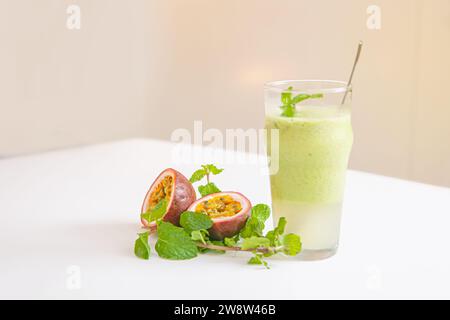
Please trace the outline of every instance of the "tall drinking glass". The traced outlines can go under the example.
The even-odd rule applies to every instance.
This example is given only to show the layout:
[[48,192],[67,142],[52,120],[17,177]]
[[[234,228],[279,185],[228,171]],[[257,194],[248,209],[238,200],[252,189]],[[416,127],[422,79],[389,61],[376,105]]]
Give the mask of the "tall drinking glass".
[[350,110],[352,90],[345,82],[314,80],[302,81],[301,80],[270,82],[265,87],[265,129],[278,129],[279,141],[267,141],[268,156],[272,163],[278,163],[278,168],[270,176],[274,223],[282,216],[287,218],[287,232],[298,233],[302,239],[302,252],[299,257],[304,260],[320,260],[334,255],[338,247],[342,206],[346,172],[353,139]]

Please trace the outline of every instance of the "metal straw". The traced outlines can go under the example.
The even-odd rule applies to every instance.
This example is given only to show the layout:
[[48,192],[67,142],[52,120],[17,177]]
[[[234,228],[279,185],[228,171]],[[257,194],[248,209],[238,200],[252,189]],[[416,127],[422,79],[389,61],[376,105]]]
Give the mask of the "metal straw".
[[344,104],[348,94],[348,92],[351,86],[353,77],[356,67],[357,64],[359,60],[363,45],[363,43],[364,42],[360,41],[358,47],[352,70],[350,76],[344,96],[341,104],[343,105]]

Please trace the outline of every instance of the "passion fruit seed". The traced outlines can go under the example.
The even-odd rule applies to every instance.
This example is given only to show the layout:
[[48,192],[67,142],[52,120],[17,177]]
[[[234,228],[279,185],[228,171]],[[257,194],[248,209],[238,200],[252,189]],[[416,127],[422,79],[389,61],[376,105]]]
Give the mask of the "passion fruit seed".
[[224,196],[219,196],[211,198],[198,204],[194,211],[198,212],[202,212],[209,215],[212,218],[227,217],[234,216],[242,210],[242,206],[240,202],[235,200],[231,196],[227,195],[222,195]]
[[160,201],[164,199],[168,201],[169,201],[172,193],[173,180],[173,176],[167,176],[163,178],[163,179],[156,187],[155,189],[150,196],[150,207],[149,205],[150,210],[154,208]]

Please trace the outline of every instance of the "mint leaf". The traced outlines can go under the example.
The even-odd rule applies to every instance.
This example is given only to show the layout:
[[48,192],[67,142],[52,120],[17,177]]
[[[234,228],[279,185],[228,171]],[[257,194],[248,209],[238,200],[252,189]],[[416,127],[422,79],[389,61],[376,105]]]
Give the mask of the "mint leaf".
[[148,240],[149,232],[144,232],[146,233],[142,233],[138,234],[138,238],[135,242],[134,252],[137,257],[147,260],[149,259],[151,250],[149,244],[148,245]]
[[272,230],[270,231],[266,234],[266,238],[269,239],[270,242],[272,246],[277,246],[277,235],[275,231],[276,230]]
[[202,165],[202,169],[199,169],[195,171],[192,175],[189,180],[192,184],[201,180],[206,176],[209,184],[209,174],[211,173],[214,175],[220,174],[225,169],[220,169],[215,166],[216,165],[210,164],[205,164],[207,165]]
[[270,207],[264,204],[259,204],[252,207],[251,214],[250,218],[247,220],[246,224],[242,230],[241,229],[240,236],[243,238],[248,238],[254,236],[261,237],[264,229],[266,220],[270,217]]
[[300,94],[298,95],[297,95],[292,99],[291,103],[294,104],[298,103],[307,99],[311,96],[307,94]]
[[233,247],[237,245],[237,241],[236,237],[232,238],[224,238],[224,240],[223,241],[225,246],[229,247]]
[[211,182],[207,184],[202,186],[198,186],[198,190],[202,197],[203,197],[210,194],[221,192],[221,190],[213,183]]
[[191,239],[194,241],[199,241],[203,243],[204,244],[206,244],[205,235],[204,237],[205,231],[207,235],[207,231],[206,230],[195,230],[191,232]]
[[291,90],[292,92],[293,87],[289,87],[286,91],[282,92],[281,97],[281,102],[285,105],[291,104],[292,95]]
[[182,213],[180,217],[180,224],[185,230],[188,234],[191,234],[193,230],[194,231],[205,229],[206,230],[212,227],[213,223],[210,217],[206,214],[199,212],[193,212],[187,211],[183,213]]
[[255,253],[253,257],[249,259],[248,264],[255,265],[263,265],[268,269],[270,269],[267,262],[263,260],[263,258],[261,254]]
[[150,218],[151,216],[151,212],[150,210],[146,212],[141,214],[141,218],[142,218],[149,223],[151,222]]
[[207,173],[205,169],[200,169],[196,171],[192,174],[192,175],[189,180],[192,184],[193,183],[197,182],[201,180],[205,177]]
[[265,247],[265,248],[270,246],[270,240],[264,237],[259,237],[251,236],[253,237],[245,238],[243,241],[241,246],[242,250],[256,249],[258,248]]
[[154,221],[158,220],[163,217],[167,210],[168,201],[166,199],[162,199],[151,211],[150,217],[150,221]]
[[251,212],[251,217],[265,223],[265,222],[270,216],[270,208],[268,205],[264,204],[258,204],[254,206],[253,205]]
[[207,173],[212,173],[214,175],[220,174],[225,169],[220,169],[215,166],[216,165],[210,164],[206,164],[208,165],[202,165],[202,166]]
[[259,265],[261,265],[263,263],[261,257],[257,255],[254,255],[256,256],[250,258],[248,262],[248,264]]
[[325,96],[321,93],[316,93],[318,94],[313,94],[309,97],[312,99],[324,98],[323,97]]
[[301,252],[302,247],[301,240],[299,236],[295,234],[287,234],[283,239],[283,244],[284,248],[283,251],[286,255],[293,256],[294,256]]
[[281,217],[278,222],[278,224],[276,228],[274,230],[270,231],[266,234],[266,238],[268,238],[269,239],[272,246],[277,246],[281,245],[279,238],[283,233],[284,233],[287,222],[285,217]]
[[281,235],[285,232],[285,228],[287,224],[287,221],[285,217],[280,217],[276,229],[275,227],[276,234],[277,232],[280,236]]
[[182,260],[189,259],[193,258],[197,256],[198,251],[197,247],[195,243],[185,231],[183,228],[177,227],[172,224],[168,222],[161,221],[158,225],[158,240],[155,246],[157,252],[160,257],[173,260]]
[[148,211],[145,213],[141,214],[141,217],[150,223],[151,222],[156,221],[162,218],[166,212],[168,203],[166,199],[162,199],[153,209]]
[[292,99],[292,104],[294,104],[294,105],[305,100],[310,99],[314,99],[323,98],[323,94],[319,93],[317,94],[300,94],[296,96]]

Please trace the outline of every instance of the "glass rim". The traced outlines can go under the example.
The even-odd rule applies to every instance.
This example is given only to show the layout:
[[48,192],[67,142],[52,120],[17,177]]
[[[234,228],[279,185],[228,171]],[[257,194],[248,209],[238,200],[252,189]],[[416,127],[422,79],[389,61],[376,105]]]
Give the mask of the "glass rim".
[[324,80],[314,79],[310,80],[281,80],[268,82],[264,84],[264,89],[276,91],[281,93],[287,90],[281,86],[298,83],[299,84],[327,84],[331,86],[327,87],[325,85],[322,89],[320,86],[317,88],[304,88],[294,89],[290,92],[295,93],[307,93],[320,91],[322,93],[343,93],[352,91],[352,85],[348,85],[347,82],[335,80]]

